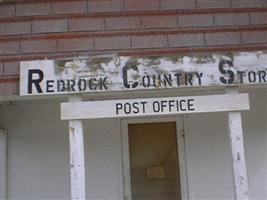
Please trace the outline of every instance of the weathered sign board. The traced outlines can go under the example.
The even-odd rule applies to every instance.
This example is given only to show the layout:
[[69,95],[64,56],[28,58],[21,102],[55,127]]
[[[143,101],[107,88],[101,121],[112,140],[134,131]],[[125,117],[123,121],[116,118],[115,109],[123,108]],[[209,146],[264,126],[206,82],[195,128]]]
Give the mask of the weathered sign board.
[[232,111],[249,110],[249,103],[248,94],[229,94],[227,95],[218,95],[200,96],[178,97],[153,98],[137,99],[114,100],[108,101],[99,101],[75,102],[61,103],[61,119],[64,120],[86,119],[95,118],[102,118],[125,117],[136,117],[145,116],[162,115],[179,114],[198,113],[213,112]]
[[261,85],[267,85],[267,52],[258,51],[260,52],[247,52],[223,54],[199,54],[158,57],[131,57],[123,56],[115,57],[93,58],[66,60],[49,60],[27,61],[21,62],[20,69],[20,95],[44,95],[74,93],[88,93],[114,91],[156,89],[190,87],[225,86],[233,85],[246,86],[258,84]]

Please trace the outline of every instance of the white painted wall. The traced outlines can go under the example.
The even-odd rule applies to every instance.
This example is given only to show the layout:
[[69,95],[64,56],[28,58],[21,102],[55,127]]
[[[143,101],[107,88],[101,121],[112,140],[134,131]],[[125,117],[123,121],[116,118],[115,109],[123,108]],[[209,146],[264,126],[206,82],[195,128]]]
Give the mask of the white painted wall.
[[[21,104],[9,105],[6,108],[6,128],[8,132],[8,149],[9,153],[8,158],[8,199],[69,199],[70,195],[69,174],[69,155],[68,132],[68,122],[59,120],[59,103],[30,102]],[[85,139],[86,183],[87,193],[88,199],[110,199],[118,200],[122,195],[122,180],[120,148],[120,128],[118,120],[91,120],[89,121],[84,121]]]
[[[189,195],[190,199],[233,199],[234,197],[232,171],[230,145],[227,132],[227,115],[224,113],[219,113],[215,114],[200,114],[188,116],[188,123],[189,127],[186,137],[186,150],[188,171],[189,191]],[[267,199],[267,113],[267,93],[266,92],[256,92],[250,93],[251,110],[247,112],[243,112],[242,115],[245,144],[246,160],[248,171],[249,185],[250,195],[251,199]]]
[[8,134],[8,199],[63,199],[70,196],[69,187],[68,148],[68,127],[66,123],[59,120],[59,105],[55,103],[47,103],[37,102],[33,103],[27,102],[26,104],[8,105],[6,109],[6,127]]
[[247,160],[247,167],[248,173],[250,194],[251,198],[256,199],[267,199],[267,92],[263,93],[262,91],[257,93],[251,93],[251,110],[249,113],[245,112],[243,116],[245,135],[245,145]]
[[[8,199],[66,199],[70,198],[69,185],[68,123],[59,120],[59,103],[54,101],[29,101],[1,106],[0,125],[5,128],[8,134]],[[233,199],[231,156],[227,131],[227,114],[198,114],[188,116],[189,129],[186,135],[186,150],[188,171],[189,193],[191,199]],[[85,138],[85,150],[87,199],[92,200],[118,200],[123,198],[120,127],[120,121],[112,119],[102,120],[84,120]],[[267,199],[267,93],[265,89],[265,93],[261,92],[251,93],[251,111],[243,113],[245,145],[249,180],[249,186],[251,199]]]
[[222,113],[218,114],[204,114],[192,115],[188,117],[188,131],[186,135],[186,152],[188,171],[189,195],[189,199],[228,199],[233,198],[233,192],[232,173],[230,145],[228,141],[227,126],[227,115]]
[[86,197],[93,200],[119,200],[123,198],[123,190],[122,186],[123,184],[122,171],[121,152],[120,121],[118,120],[111,119],[107,120],[84,120],[85,140],[85,165],[87,189],[86,193],[87,193]]

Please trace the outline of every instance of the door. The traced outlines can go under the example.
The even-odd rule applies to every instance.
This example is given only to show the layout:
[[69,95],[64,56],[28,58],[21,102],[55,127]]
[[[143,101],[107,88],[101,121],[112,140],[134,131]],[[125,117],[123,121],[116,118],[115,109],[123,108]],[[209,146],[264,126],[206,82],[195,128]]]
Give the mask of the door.
[[180,170],[179,169],[177,138],[176,133],[177,133],[176,122],[159,122],[155,123],[144,123],[128,124],[128,136],[129,150],[131,193],[132,200],[181,200]]

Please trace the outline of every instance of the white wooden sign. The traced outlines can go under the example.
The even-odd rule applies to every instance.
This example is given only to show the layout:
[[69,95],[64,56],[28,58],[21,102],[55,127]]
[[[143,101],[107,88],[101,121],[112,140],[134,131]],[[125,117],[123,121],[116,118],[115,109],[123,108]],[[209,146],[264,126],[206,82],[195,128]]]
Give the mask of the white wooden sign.
[[90,93],[115,91],[136,90],[159,89],[171,88],[192,87],[222,86],[236,85],[240,86],[245,85],[262,85],[267,86],[267,52],[248,52],[216,54],[202,54],[182,55],[158,57],[130,57],[124,56],[114,57],[92,58],[68,60],[49,60],[29,61],[21,62],[20,67],[20,95],[44,95],[74,93]]
[[178,97],[153,98],[141,99],[131,99],[119,100],[103,101],[75,102],[61,103],[61,119],[65,120],[82,119],[99,118],[128,117],[134,117],[160,115],[181,114],[194,113],[215,112],[230,111],[249,110],[249,101],[248,94],[232,94],[230,95],[218,95],[200,96]]

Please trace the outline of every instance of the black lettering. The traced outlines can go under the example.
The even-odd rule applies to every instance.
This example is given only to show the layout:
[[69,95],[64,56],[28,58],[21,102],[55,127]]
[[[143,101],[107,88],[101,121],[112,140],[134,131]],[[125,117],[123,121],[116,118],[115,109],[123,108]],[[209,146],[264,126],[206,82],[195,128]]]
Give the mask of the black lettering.
[[123,86],[126,88],[130,89],[132,86],[132,88],[136,88],[138,86],[138,82],[136,80],[131,86],[128,82],[128,70],[130,69],[134,69],[132,70],[138,71],[138,69],[136,65],[132,62],[127,62],[125,66],[122,68],[123,78]]
[[90,90],[96,90],[97,88],[95,81],[96,82],[97,82],[96,78],[91,78],[91,80],[90,78],[88,82]]
[[164,107],[167,107],[167,101],[165,100],[163,101],[161,101],[161,112],[165,111],[164,110]]
[[142,104],[143,112],[144,113],[146,113],[145,106],[147,103],[148,102],[139,102]]
[[224,77],[220,77],[220,81],[224,84],[232,84],[234,80],[234,76],[235,76],[233,71],[229,69],[227,70],[224,69],[224,65],[228,65],[228,67],[233,67],[233,65],[232,61],[226,60],[221,60],[219,63],[219,67],[218,65],[220,73],[228,77],[227,79]]
[[75,87],[75,81],[73,80],[68,80],[67,82],[68,88],[69,93],[70,92],[75,91],[74,85]]
[[183,104],[187,103],[186,102],[186,100],[180,100],[180,110],[182,111],[186,111],[186,109]]
[[249,71],[248,73],[248,77],[250,84],[252,82],[256,82],[256,73],[253,71]]
[[168,104],[169,102],[169,107],[168,105],[169,109],[169,113],[170,112],[172,111],[172,107],[174,107],[174,105],[175,101],[173,100],[169,100]]
[[[161,75],[157,75],[157,78],[156,75],[154,75],[152,76],[153,84],[152,85],[157,88],[160,88],[164,86],[165,88],[166,86],[166,81],[163,81]],[[150,78],[151,80],[151,77]]]
[[101,77],[99,83],[100,81],[100,90],[102,90],[104,88],[106,91],[108,89],[106,85],[107,76],[106,78],[105,76],[103,80]]
[[46,83],[46,91],[47,93],[51,93],[54,92],[54,89],[52,89],[53,87],[54,80],[47,80]]
[[178,103],[180,103],[177,99],[176,101],[176,107],[177,111],[180,111],[180,104]]
[[133,105],[133,113],[135,114],[139,113],[139,106],[138,108],[139,103],[138,102],[134,102]]
[[196,73],[196,75],[198,79],[198,85],[201,86],[202,85],[202,81],[203,73]]
[[[148,76],[143,76],[142,81],[144,87],[150,87],[150,77]],[[146,80],[146,81],[145,82],[145,80]]]
[[85,91],[86,89],[86,80],[84,79],[79,79],[78,84],[78,90],[81,91]]
[[116,103],[116,114],[118,115],[119,114],[119,110],[121,110],[123,106],[122,105],[121,103]]
[[239,74],[240,83],[243,83],[243,77],[245,72],[243,71],[237,71],[238,76]]
[[164,85],[166,88],[167,84],[170,86],[172,86],[172,81],[171,74],[166,75],[165,73],[164,78]]
[[155,112],[159,112],[160,110],[160,103],[158,101],[154,101],[153,104],[153,111]]
[[185,85],[188,86],[186,85],[191,85],[192,87],[193,83],[192,81],[193,79],[193,75],[189,73],[187,74],[185,74]]
[[194,102],[194,99],[188,99],[188,110],[190,111],[194,111],[195,110],[193,102]]
[[266,75],[267,75],[266,71],[260,71],[258,72],[260,84],[262,82],[266,83],[267,82],[266,79]]
[[130,114],[131,112],[131,104],[129,103],[125,103],[124,106],[124,110],[125,114]]
[[[43,81],[44,75],[43,71],[39,69],[32,69],[34,70],[29,70],[28,73],[28,93],[31,94],[32,94],[32,86],[35,85],[35,87],[38,93],[43,93],[42,89],[41,88],[40,83]],[[33,75],[35,74],[39,77],[37,79],[33,79]]]
[[58,80],[57,83],[57,92],[64,92],[65,90],[65,84],[64,80]]
[[157,82],[156,75],[152,75],[153,86],[156,87],[158,87]]
[[177,86],[180,86],[180,78],[182,74],[174,74],[175,78],[176,76]]

